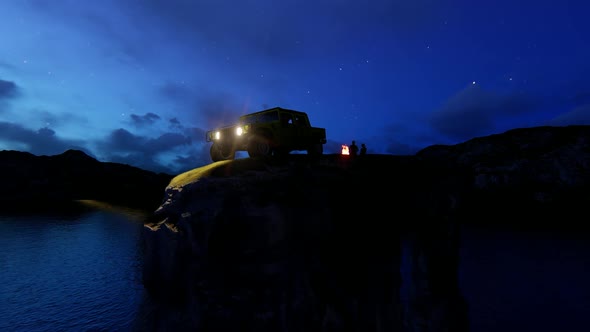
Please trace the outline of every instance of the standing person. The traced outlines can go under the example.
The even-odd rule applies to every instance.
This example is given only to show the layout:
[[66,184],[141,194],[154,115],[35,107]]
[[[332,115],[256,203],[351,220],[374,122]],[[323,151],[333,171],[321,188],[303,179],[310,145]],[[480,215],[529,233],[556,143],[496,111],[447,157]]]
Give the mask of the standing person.
[[366,155],[367,151],[366,145],[363,142],[361,145],[360,151],[360,155],[362,156]]
[[356,157],[358,153],[359,148],[358,147],[356,144],[355,140],[353,140],[351,146],[349,148],[349,152],[351,156],[352,157]]

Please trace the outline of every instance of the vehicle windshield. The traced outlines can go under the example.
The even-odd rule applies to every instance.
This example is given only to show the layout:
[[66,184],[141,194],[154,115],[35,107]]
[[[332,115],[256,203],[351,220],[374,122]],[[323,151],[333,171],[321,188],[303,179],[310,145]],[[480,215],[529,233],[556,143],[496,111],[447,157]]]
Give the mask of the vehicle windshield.
[[270,122],[279,120],[279,115],[278,111],[271,111],[269,112],[262,113],[260,114],[243,116],[240,120],[240,123],[244,125],[244,124],[259,123]]

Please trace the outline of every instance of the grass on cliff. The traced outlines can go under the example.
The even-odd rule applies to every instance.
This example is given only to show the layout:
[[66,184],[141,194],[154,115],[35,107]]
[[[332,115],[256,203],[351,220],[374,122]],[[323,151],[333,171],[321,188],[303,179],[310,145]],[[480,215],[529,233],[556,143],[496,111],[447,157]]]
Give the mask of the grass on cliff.
[[257,158],[243,158],[245,159],[228,160],[216,162],[184,172],[174,177],[169,183],[168,188],[178,188],[197,181],[201,178],[210,176],[217,177],[232,176],[251,170],[257,170],[266,169],[267,165],[263,159]]

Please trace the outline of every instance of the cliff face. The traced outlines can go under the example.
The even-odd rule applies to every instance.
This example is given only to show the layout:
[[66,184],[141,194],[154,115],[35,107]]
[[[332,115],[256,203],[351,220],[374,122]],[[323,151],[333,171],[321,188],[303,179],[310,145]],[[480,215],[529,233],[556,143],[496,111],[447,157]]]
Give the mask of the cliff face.
[[[286,161],[247,159],[215,163],[177,176],[168,184],[161,207],[155,213],[157,222],[145,226],[144,284],[158,302],[148,325],[207,331],[231,330],[260,331],[467,331],[467,309],[456,283],[461,223],[477,223],[483,221],[506,222],[516,216],[536,216],[532,223],[555,220],[556,216],[565,217],[564,211],[580,211],[587,202],[590,128],[586,127],[564,128],[529,128],[473,140],[453,146],[433,146],[409,157],[369,155],[353,160],[337,155],[325,156],[319,161],[308,161],[305,155],[293,155]],[[530,223],[527,217],[516,222]]]
[[[403,307],[400,301],[401,234],[411,228],[432,225],[432,232],[448,232],[456,193],[452,190],[433,190],[428,180],[434,173],[417,182],[408,177],[407,171],[422,166],[409,158],[369,155],[352,163],[340,156],[327,156],[318,164],[309,163],[304,156],[295,156],[287,163],[249,159],[215,163],[178,176],[169,184],[163,205],[155,212],[160,221],[145,229],[146,249],[144,284],[158,299],[181,303],[183,315],[165,323],[204,331],[223,330],[258,331],[337,331],[351,329],[361,331],[396,331],[402,328]],[[438,310],[456,311],[462,305],[453,277],[445,277],[448,281],[434,287]],[[453,250],[454,235],[435,242],[436,250]],[[440,326],[457,326],[462,320],[451,314],[440,316]],[[439,274],[456,273],[445,268]],[[416,250],[416,258],[424,256]],[[157,317],[168,317],[160,312]]]
[[588,190],[590,183],[590,126],[569,126],[567,127],[541,127],[517,129],[501,134],[478,138],[452,146],[432,146],[417,153],[416,157],[433,165],[442,164],[452,168],[460,168],[468,170],[467,176],[472,190],[465,197],[463,214],[469,223],[507,222],[514,225],[536,225],[545,224],[549,227],[555,227],[556,220],[563,224],[576,226],[577,218],[590,201]]
[[101,200],[133,207],[144,208],[152,211],[161,203],[162,193],[172,176],[164,174],[158,174],[127,165],[115,163],[100,162],[81,151],[69,150],[62,154],[53,156],[36,156],[30,153],[14,151],[0,151],[0,206],[4,211],[10,209],[17,211],[28,210],[38,208],[47,208],[76,199],[86,199]]

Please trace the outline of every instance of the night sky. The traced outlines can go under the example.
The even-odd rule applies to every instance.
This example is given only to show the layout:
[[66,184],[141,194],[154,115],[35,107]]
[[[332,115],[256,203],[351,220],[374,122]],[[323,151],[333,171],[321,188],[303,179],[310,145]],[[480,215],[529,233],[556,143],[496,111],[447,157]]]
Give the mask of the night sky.
[[1,0],[0,11],[0,149],[18,150],[40,155],[55,155],[71,148],[83,150],[99,160],[125,163],[151,170],[175,173],[210,163],[209,145],[204,139],[204,131],[235,122],[240,115],[276,106],[308,112],[312,125],[326,128],[328,137],[324,153],[338,153],[342,144],[367,143],[369,153],[411,154],[431,144],[452,144],[518,127],[546,125],[590,124],[590,1],[555,1],[341,0],[99,0]]

